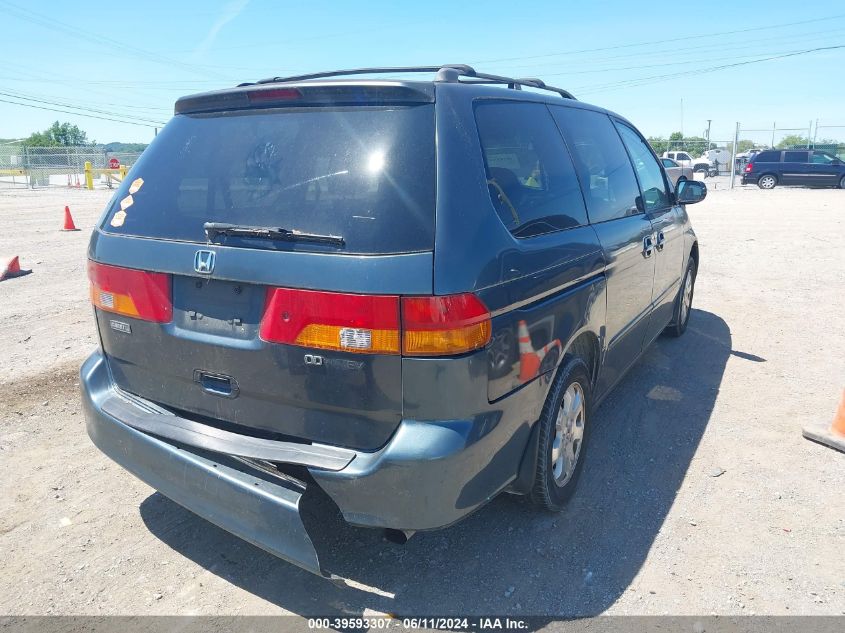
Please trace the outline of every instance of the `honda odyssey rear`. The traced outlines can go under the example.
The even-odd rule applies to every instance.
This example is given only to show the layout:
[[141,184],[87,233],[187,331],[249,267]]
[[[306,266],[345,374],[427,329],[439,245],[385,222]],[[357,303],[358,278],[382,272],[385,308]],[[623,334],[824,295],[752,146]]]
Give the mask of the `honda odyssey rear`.
[[[589,105],[568,113],[571,95],[535,80],[511,80],[452,65],[437,69],[436,81],[322,81],[322,75],[272,80],[179,99],[173,117],[121,184],[90,240],[88,271],[101,348],[83,364],[81,383],[89,436],[104,453],[165,495],[232,533],[311,571],[324,573],[299,512],[301,499],[320,487],[349,523],[403,534],[450,525],[504,491],[532,495],[543,507],[559,511],[577,482],[590,407],[621,377],[647,343],[668,326],[681,334],[688,318],[698,252],[681,204],[700,200],[673,191],[655,157],[633,156],[641,139],[625,122]],[[609,269],[602,233],[626,261],[612,276],[635,322],[621,321],[615,347],[605,340]],[[587,212],[622,213],[617,223],[591,224]],[[638,170],[655,160],[648,191]],[[554,98],[515,90],[523,85],[557,93]],[[633,217],[665,202],[666,215]],[[587,134],[566,139],[568,125]]]

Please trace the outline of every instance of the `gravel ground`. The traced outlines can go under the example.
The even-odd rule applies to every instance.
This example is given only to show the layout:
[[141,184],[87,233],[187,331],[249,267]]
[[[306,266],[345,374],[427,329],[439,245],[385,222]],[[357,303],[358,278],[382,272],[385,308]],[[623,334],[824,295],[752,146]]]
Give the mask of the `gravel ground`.
[[[845,455],[803,440],[801,424],[832,418],[845,381],[845,191],[742,188],[729,192],[721,181],[704,202],[689,209],[701,243],[701,267],[690,329],[680,340],[659,339],[595,415],[592,442],[580,488],[566,512],[555,516],[536,513],[520,499],[504,495],[451,529],[416,535],[404,548],[388,544],[375,532],[348,528],[336,532],[329,520],[315,538],[329,541],[334,569],[349,580],[342,587],[310,575],[229,535],[170,502],[102,456],[86,437],[78,399],[77,366],[96,343],[87,295],[84,246],[109,192],[0,190],[0,254],[19,254],[32,275],[0,283],[0,561],[0,614],[275,614],[472,613],[572,615],[579,614],[845,614]],[[82,232],[60,233],[63,205],[68,203]]]

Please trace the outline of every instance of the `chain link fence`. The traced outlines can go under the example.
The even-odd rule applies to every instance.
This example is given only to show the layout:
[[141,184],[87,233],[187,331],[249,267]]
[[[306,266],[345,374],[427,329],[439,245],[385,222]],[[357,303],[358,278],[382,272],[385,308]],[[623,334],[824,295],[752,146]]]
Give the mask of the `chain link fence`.
[[774,123],[770,126],[756,126],[737,123],[735,139],[723,140],[708,139],[703,137],[669,138],[652,137],[648,139],[658,156],[671,158],[683,166],[692,168],[698,177],[730,176],[733,162],[733,173],[739,175],[756,152],[767,149],[820,149],[845,161],[845,125],[825,125],[810,121],[806,125],[785,127]]
[[[86,162],[90,162],[94,169],[108,169],[115,159],[120,165],[133,166],[141,153],[120,153],[110,152],[101,146],[59,147],[31,147],[20,145],[0,145],[0,187],[8,188],[85,187],[84,171]],[[113,186],[113,178],[105,175],[95,178],[95,187],[104,187],[109,188]]]

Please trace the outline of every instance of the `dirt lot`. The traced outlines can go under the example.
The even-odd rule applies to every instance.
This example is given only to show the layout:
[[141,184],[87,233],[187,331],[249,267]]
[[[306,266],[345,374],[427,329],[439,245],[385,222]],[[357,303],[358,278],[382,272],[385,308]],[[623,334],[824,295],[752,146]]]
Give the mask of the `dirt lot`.
[[[845,190],[741,188],[730,192],[722,185],[690,211],[701,242],[701,266],[690,330],[679,340],[660,339],[598,412],[582,485],[566,513],[556,516],[537,514],[518,498],[503,496],[454,528],[416,536],[403,548],[386,543],[374,532],[349,529],[332,538],[335,569],[350,580],[341,587],[298,570],[227,534],[170,502],[102,456],[87,439],[77,397],[77,366],[96,343],[86,292],[85,249],[89,232],[109,192],[0,190],[0,254],[19,254],[30,275],[0,283],[0,561],[0,614],[368,614],[376,612],[559,614],[845,614],[845,455],[801,439],[802,423],[831,419],[845,381]],[[82,232],[59,233],[64,205],[68,203]]]

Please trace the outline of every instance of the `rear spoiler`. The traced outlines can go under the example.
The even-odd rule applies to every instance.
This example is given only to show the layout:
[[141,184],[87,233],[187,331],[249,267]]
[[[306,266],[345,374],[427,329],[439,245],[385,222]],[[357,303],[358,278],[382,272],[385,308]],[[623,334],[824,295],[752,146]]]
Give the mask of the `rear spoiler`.
[[191,95],[177,99],[174,110],[175,114],[181,114],[275,107],[291,107],[317,105],[402,105],[434,103],[434,86],[422,84],[411,86],[392,82],[342,83],[337,82],[317,83],[308,84],[292,85],[257,85]]

